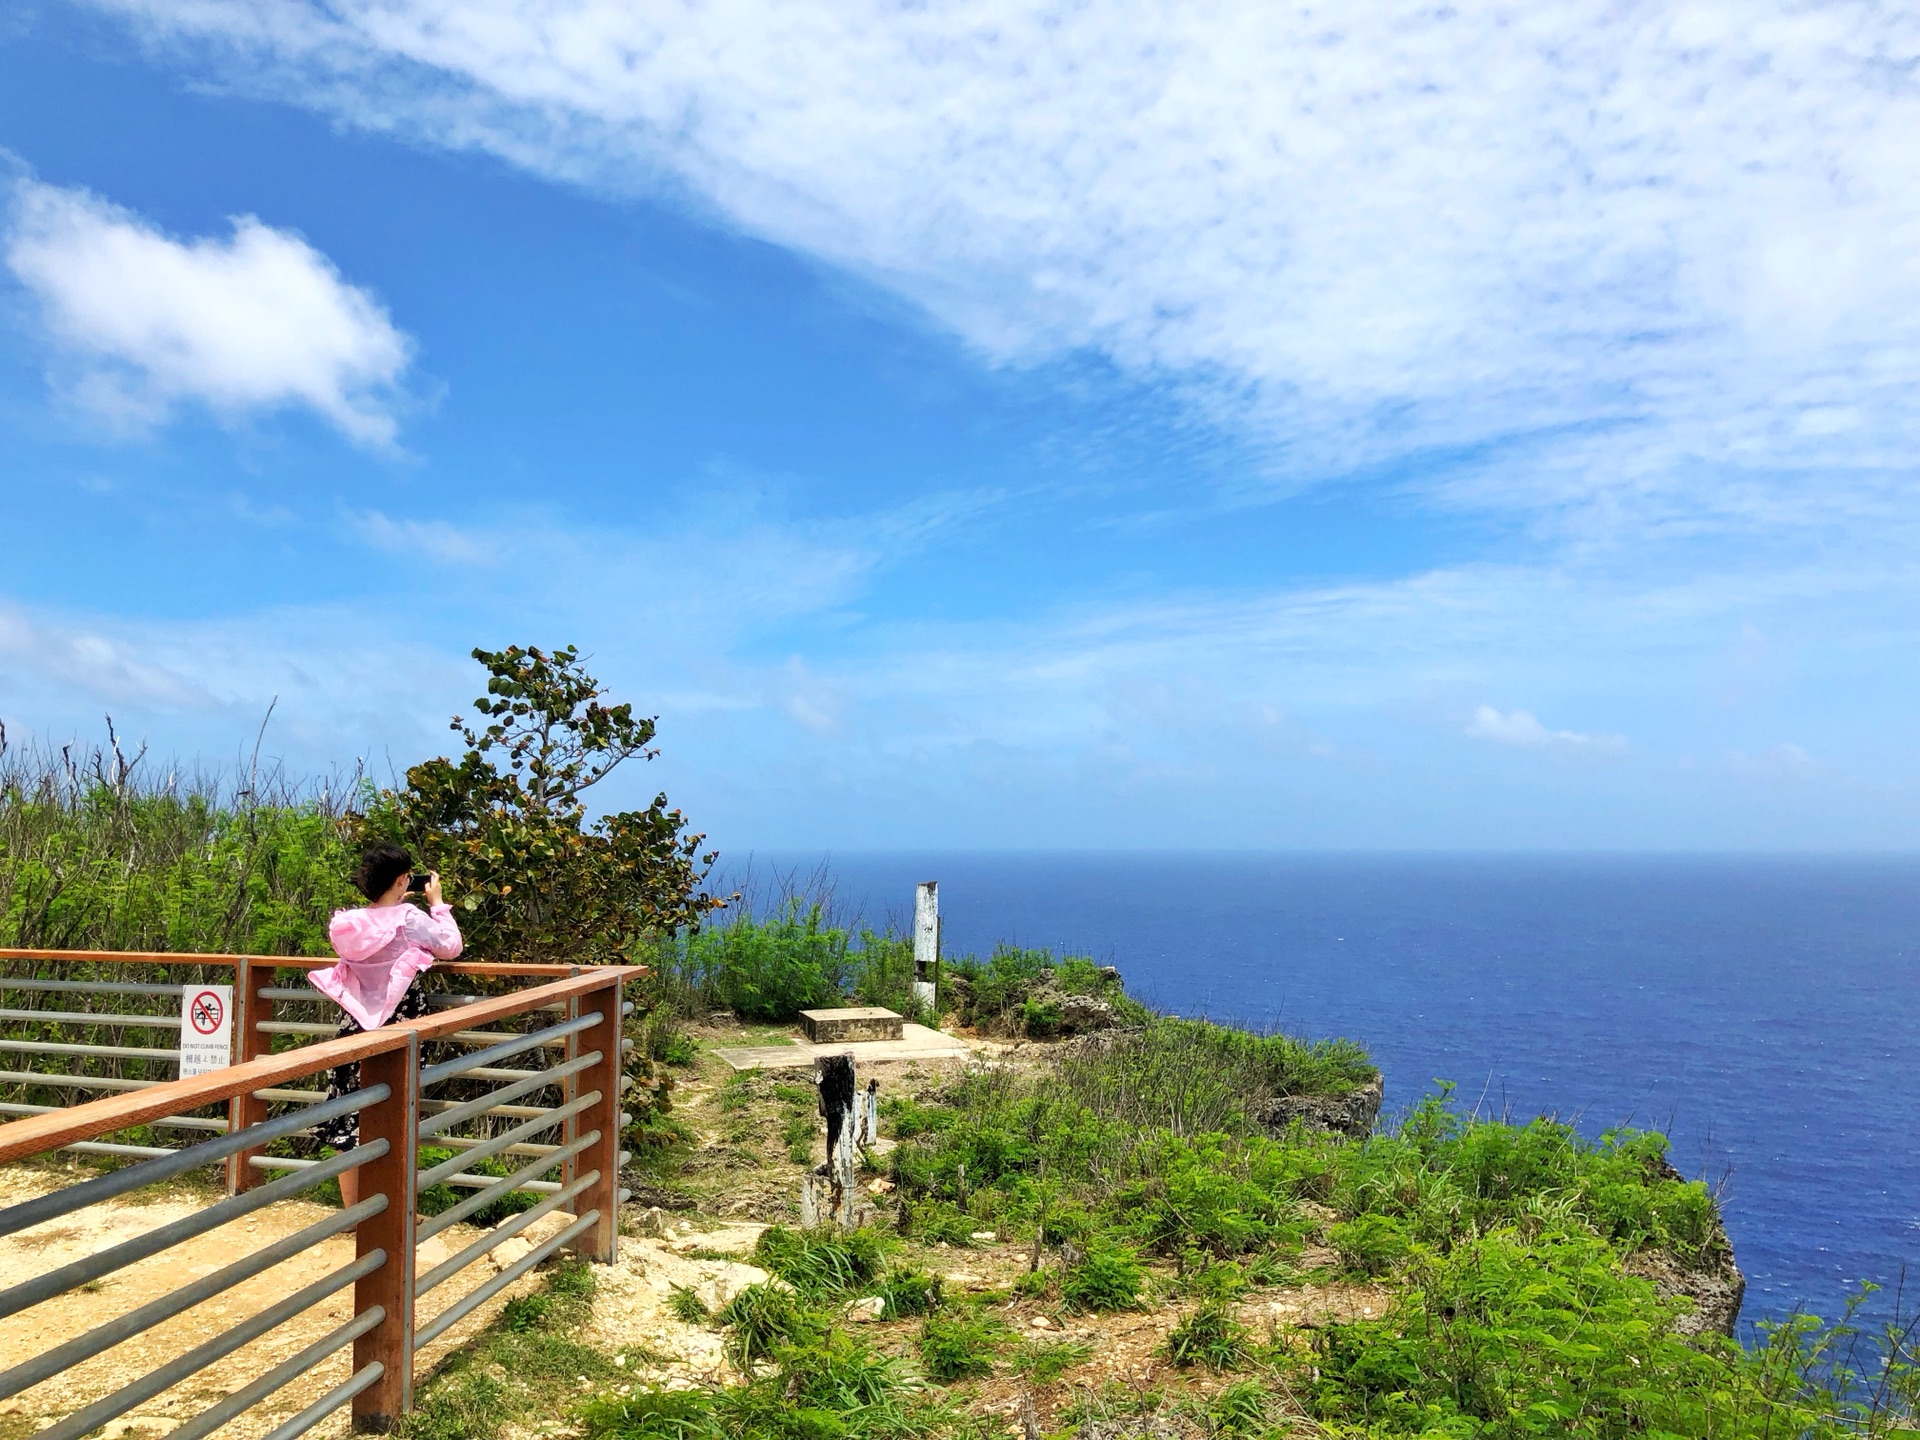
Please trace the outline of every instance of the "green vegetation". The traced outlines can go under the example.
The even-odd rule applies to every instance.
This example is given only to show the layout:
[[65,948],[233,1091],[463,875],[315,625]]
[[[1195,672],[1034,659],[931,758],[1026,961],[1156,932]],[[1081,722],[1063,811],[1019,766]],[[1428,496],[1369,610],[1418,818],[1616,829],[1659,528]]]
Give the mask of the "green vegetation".
[[760,916],[749,902],[736,902],[719,922],[676,934],[649,953],[646,962],[658,972],[661,1005],[691,1016],[721,1007],[750,1022],[790,1022],[800,1010],[855,1002],[886,1006],[912,1018],[930,1021],[914,997],[911,939],[835,923],[826,902],[788,894]]
[[1011,1333],[1005,1322],[991,1315],[964,1311],[951,1311],[926,1315],[918,1339],[919,1353],[930,1378],[947,1382],[990,1375],[996,1358],[1011,1342]]
[[255,765],[238,775],[150,775],[140,755],[126,756],[115,739],[107,749],[50,752],[9,749],[0,731],[0,944],[15,947],[227,953],[326,954],[325,921],[333,908],[357,901],[347,878],[353,866],[340,826],[344,795],[325,787],[301,789]]
[[630,704],[603,705],[604,688],[584,668],[577,650],[513,646],[501,651],[472,651],[487,673],[487,693],[474,702],[478,725],[455,717],[450,726],[469,746],[462,759],[434,758],[408,769],[404,788],[369,793],[362,811],[350,817],[354,838],[377,835],[405,843],[424,866],[439,871],[474,950],[497,957],[556,963],[624,963],[649,937],[696,925],[723,902],[699,890],[714,853],[700,854],[701,834],[688,834],[685,817],[659,794],[647,809],[588,818],[584,794],[628,760],[654,758],[655,720],[635,716]]
[[1144,1023],[1150,1013],[1144,1005],[1126,995],[1117,972],[1084,956],[1056,957],[1050,950],[1002,945],[997,945],[987,958],[956,957],[944,963],[945,1004],[953,1010],[961,1023],[993,1032],[1045,1038],[1061,1033],[1065,1025],[1064,1005],[1067,997],[1088,997],[1111,1005],[1115,1022],[1124,1025]]

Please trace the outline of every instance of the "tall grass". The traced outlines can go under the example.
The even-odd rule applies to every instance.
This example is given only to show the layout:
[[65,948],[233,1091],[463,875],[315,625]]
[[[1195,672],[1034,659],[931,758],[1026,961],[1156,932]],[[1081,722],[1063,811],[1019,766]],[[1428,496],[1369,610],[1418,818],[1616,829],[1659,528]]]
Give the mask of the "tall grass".
[[326,954],[326,920],[333,908],[358,901],[346,878],[353,867],[338,824],[354,785],[296,785],[277,767],[252,763],[227,771],[186,773],[125,754],[114,735],[106,746],[13,747],[0,730],[0,944],[16,947],[221,953]]
[[689,1016],[723,1008],[750,1022],[790,1021],[800,1010],[854,1002],[887,1007],[916,1020],[933,1020],[914,996],[912,938],[844,921],[835,915],[830,897],[785,893],[772,900],[745,898],[701,929],[661,940],[646,960],[655,973],[656,1003]]

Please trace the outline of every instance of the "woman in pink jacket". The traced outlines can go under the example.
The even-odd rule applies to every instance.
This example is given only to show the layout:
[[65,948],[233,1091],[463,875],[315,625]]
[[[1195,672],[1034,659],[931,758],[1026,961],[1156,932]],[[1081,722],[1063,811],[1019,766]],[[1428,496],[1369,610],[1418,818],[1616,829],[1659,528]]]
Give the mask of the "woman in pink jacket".
[[[437,873],[427,875],[422,888],[428,907],[425,911],[408,901],[412,890],[412,859],[404,849],[389,842],[376,842],[366,848],[353,883],[372,902],[367,907],[337,911],[330,922],[330,940],[342,963],[309,973],[309,982],[340,1005],[345,1014],[337,1034],[344,1037],[382,1026],[395,1019],[419,1019],[429,1011],[417,978],[437,960],[454,960],[462,951],[462,940],[450,906],[444,901]],[[350,1114],[316,1125],[314,1134],[321,1144],[343,1151],[358,1145],[358,1114]],[[360,1065],[354,1062],[332,1069],[327,1094],[329,1099],[360,1089]],[[350,1208],[358,1200],[358,1170],[348,1170],[338,1177],[343,1204]]]

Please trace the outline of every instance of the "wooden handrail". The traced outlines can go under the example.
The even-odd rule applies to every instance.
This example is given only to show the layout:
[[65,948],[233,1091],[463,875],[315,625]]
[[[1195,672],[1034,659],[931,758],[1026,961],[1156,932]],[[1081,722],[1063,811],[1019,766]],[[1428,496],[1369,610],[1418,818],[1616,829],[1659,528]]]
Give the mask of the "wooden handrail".
[[[644,971],[623,967],[596,967],[576,973],[567,979],[492,998],[485,999],[431,1016],[398,1023],[418,1032],[423,1041],[436,1039],[452,1033],[481,1027],[492,1021],[505,1018],[611,984],[622,978],[636,978]],[[617,1028],[620,1017],[614,1016]]]
[[284,1081],[322,1072],[406,1045],[406,1031],[416,1032],[423,1041],[545,1006],[613,983],[635,971],[621,967],[594,967],[558,981],[477,1002],[442,1015],[401,1022],[356,1035],[319,1042],[192,1077],[159,1083],[147,1088],[0,1125],[0,1163],[6,1163],[277,1085]]
[[[307,957],[272,955],[238,955],[173,952],[89,951],[15,948],[0,948],[0,960],[16,959],[76,963],[128,963],[217,966],[231,968],[243,960],[258,967],[313,969],[339,964],[338,957]],[[573,975],[588,967],[563,964],[469,961],[438,962],[431,968],[449,973],[499,977],[528,976],[562,977]]]

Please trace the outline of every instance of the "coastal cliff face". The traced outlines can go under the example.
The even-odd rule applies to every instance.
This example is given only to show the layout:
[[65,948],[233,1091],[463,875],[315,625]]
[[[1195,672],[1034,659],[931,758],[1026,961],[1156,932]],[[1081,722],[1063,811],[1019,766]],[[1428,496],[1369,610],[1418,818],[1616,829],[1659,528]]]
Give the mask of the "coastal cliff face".
[[[1733,1336],[1747,1287],[1745,1277],[1737,1265],[1729,1238],[1716,1208],[1712,1235],[1699,1255],[1685,1262],[1669,1251],[1643,1250],[1626,1260],[1624,1270],[1652,1282],[1662,1301],[1682,1297],[1692,1301],[1695,1309],[1675,1322],[1675,1332],[1686,1335],[1712,1333]],[[1679,1181],[1685,1178],[1669,1163],[1663,1160],[1654,1163],[1656,1177],[1663,1180]]]

